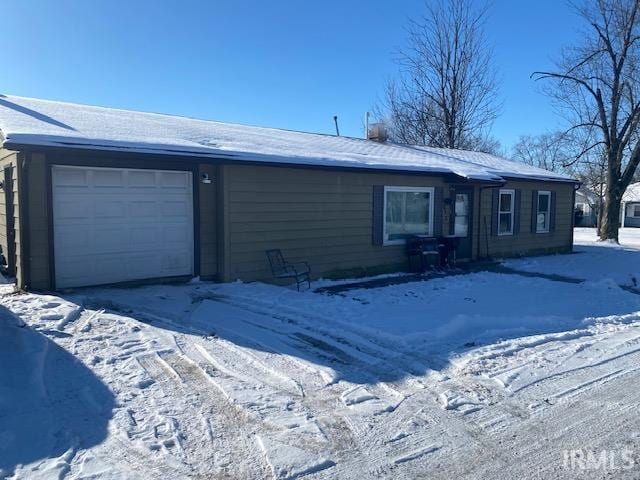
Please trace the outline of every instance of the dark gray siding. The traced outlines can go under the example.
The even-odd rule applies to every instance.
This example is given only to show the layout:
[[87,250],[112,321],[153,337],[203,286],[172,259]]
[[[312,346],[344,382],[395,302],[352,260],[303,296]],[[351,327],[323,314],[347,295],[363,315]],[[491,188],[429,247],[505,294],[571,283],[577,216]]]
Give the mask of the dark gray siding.
[[[480,201],[480,217],[478,226],[479,234],[479,257],[508,257],[571,251],[572,245],[572,227],[574,207],[573,200],[573,184],[550,182],[516,181],[510,181],[502,188],[511,189],[520,189],[521,195],[519,232],[513,235],[499,236],[492,234],[491,228],[494,212],[492,205],[492,189],[483,189]],[[532,230],[532,194],[533,190],[546,190],[555,192],[555,230],[548,233],[537,233]]]
[[26,176],[28,185],[27,205],[28,209],[28,224],[26,228],[28,237],[29,257],[27,264],[29,267],[27,288],[35,290],[44,290],[50,288],[50,275],[54,272],[50,272],[49,255],[49,215],[47,181],[48,176],[45,155],[41,153],[32,153],[27,167],[28,171]]
[[[407,268],[404,245],[379,246],[373,245],[373,185],[445,187],[443,177],[433,176],[277,167],[228,166],[224,168],[226,227],[225,280],[272,280],[265,254],[266,249],[279,248],[290,261],[309,261],[315,276],[336,277],[376,273]],[[441,219],[446,226],[449,220],[447,216]]]
[[[216,279],[218,272],[217,244],[218,240],[217,230],[218,214],[218,174],[219,168],[215,166],[201,164],[199,168],[200,177],[197,181],[199,195],[200,249],[200,274],[203,279]],[[209,177],[211,183],[207,184],[202,183],[202,175],[206,173]]]
[[[11,151],[0,149],[0,179],[4,180],[4,168],[8,166],[12,166],[13,178],[14,218],[14,226],[16,233],[15,241],[16,247],[16,255],[17,279],[19,286],[22,279],[22,274],[20,270],[21,254],[21,247],[19,213],[19,205],[20,201],[19,194],[19,156],[18,152]],[[5,198],[4,192],[0,192],[0,244],[5,255],[7,255],[8,250],[7,231],[7,222]]]
[[[310,261],[315,276],[340,277],[403,270],[407,267],[404,245],[380,246],[373,243],[373,185],[433,187],[440,190],[445,200],[453,194],[444,176],[249,165],[197,165],[178,159],[170,160],[152,156],[130,160],[121,156],[113,158],[74,153],[69,156],[58,153],[28,153],[27,196],[28,215],[29,267],[29,288],[42,290],[50,288],[54,272],[50,270],[52,246],[50,242],[49,164],[66,164],[134,168],[165,168],[194,169],[196,180],[200,258],[200,275],[205,278],[227,281],[238,279],[272,281],[264,251],[271,248],[280,248],[288,259]],[[500,257],[569,251],[572,243],[573,185],[549,182],[511,181],[505,187],[521,189],[521,212],[519,233],[509,237],[495,237],[485,227],[491,225],[491,189],[471,185],[474,197],[472,257]],[[556,195],[556,228],[550,234],[531,233],[531,190],[553,190]],[[450,224],[450,205],[446,200],[440,220],[442,231],[446,233]],[[4,152],[0,162],[16,162],[22,154]],[[207,173],[212,183],[201,183],[203,173]],[[16,190],[22,173],[16,168]],[[6,241],[6,234],[0,231],[0,246]],[[0,230],[7,223],[0,213]],[[21,212],[17,204],[16,217]]]

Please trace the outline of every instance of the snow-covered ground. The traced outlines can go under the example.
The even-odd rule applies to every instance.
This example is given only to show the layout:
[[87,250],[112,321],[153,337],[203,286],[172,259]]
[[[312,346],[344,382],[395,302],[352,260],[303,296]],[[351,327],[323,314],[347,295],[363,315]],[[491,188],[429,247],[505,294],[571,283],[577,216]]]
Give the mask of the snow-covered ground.
[[596,280],[612,280],[621,285],[640,288],[640,256],[638,252],[640,248],[640,228],[625,228],[620,230],[620,244],[601,242],[597,241],[595,228],[576,228],[574,232],[574,255],[548,256],[527,258],[505,262],[508,266],[521,270],[558,274],[581,279]]
[[[510,268],[582,278],[582,284],[509,274],[484,272],[366,290],[353,290],[333,296],[260,284],[192,284],[121,289],[93,289],[62,296],[6,293],[0,299],[0,478],[163,478],[301,478],[309,479],[418,478],[638,478],[640,467],[640,295],[628,290],[640,274],[640,231],[624,230],[621,247],[599,244],[588,230],[576,230],[577,254],[508,261]],[[605,451],[607,462],[597,463]]]

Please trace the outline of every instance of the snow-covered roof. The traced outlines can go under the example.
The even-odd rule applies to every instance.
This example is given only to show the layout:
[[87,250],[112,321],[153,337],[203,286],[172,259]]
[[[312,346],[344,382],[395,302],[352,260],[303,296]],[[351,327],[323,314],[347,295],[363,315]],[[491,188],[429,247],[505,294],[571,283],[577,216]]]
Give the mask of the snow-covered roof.
[[629,185],[623,195],[622,202],[640,202],[640,182],[638,183],[634,183]]
[[597,204],[599,199],[598,195],[584,187],[580,187],[576,192],[576,201],[580,201],[587,202],[591,204]]
[[3,145],[61,147],[222,158],[229,160],[322,166],[370,168],[374,169],[450,173],[472,180],[500,181],[505,178],[527,178],[558,181],[573,181],[570,177],[484,153],[387,143],[354,138],[217,122],[183,117],[82,105],[5,95],[0,95],[0,131],[4,137]]

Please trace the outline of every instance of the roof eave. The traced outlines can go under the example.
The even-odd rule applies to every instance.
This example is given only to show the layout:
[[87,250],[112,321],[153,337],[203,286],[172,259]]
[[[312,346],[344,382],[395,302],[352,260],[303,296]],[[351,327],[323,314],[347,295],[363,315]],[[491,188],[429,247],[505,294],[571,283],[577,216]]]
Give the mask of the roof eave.
[[241,162],[245,164],[257,166],[272,166],[302,168],[329,169],[335,169],[357,171],[372,171],[441,176],[446,176],[450,178],[451,183],[465,183],[489,186],[502,186],[507,180],[534,181],[549,181],[569,183],[577,183],[576,180],[568,179],[519,176],[499,174],[495,173],[495,178],[468,177],[450,171],[407,166],[393,166],[344,164],[325,165],[311,161],[307,162],[296,161],[296,157],[280,157],[267,154],[259,154],[229,151],[229,152],[214,151],[210,153],[199,151],[190,151],[185,149],[153,148],[143,149],[121,146],[69,142],[65,143],[36,142],[30,143],[16,142],[3,138],[3,148],[14,151],[37,150],[72,151],[78,152],[89,151],[107,154],[146,156],[150,155],[176,158],[180,157],[208,163],[232,163]]
[[531,175],[532,176],[501,175],[504,179],[514,181],[535,181],[544,182],[565,183],[578,184],[582,183],[579,180],[570,178],[548,177]]

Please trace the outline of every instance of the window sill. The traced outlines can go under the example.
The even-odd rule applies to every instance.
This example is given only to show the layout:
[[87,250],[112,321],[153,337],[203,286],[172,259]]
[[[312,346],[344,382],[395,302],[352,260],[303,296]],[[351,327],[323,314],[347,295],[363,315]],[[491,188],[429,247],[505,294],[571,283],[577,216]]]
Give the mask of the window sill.
[[406,244],[406,240],[404,239],[400,240],[396,240],[384,241],[382,246],[393,246],[402,245]]
[[[399,239],[397,240],[384,240],[382,246],[390,246],[405,245],[407,241],[407,239]],[[433,236],[426,234],[416,234],[416,236],[418,236],[428,238],[437,238]]]

